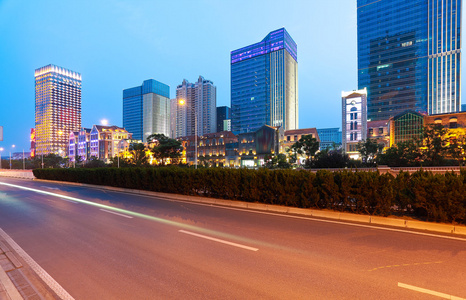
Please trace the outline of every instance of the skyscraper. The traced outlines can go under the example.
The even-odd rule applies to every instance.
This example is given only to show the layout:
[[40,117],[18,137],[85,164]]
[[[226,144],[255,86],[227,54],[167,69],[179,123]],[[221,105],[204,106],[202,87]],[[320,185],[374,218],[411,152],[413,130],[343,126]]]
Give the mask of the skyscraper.
[[166,136],[170,136],[170,105],[169,86],[152,79],[143,81],[143,85],[123,90],[123,127],[129,132],[133,133],[133,139],[144,140],[151,134],[160,133]]
[[[200,75],[196,83],[190,83],[185,79],[182,84],[177,86],[176,95],[177,102],[176,125],[176,137],[185,136],[190,136],[196,134],[195,125],[197,122],[197,135],[199,136],[216,132],[216,88],[212,81],[205,79]],[[180,100],[183,100],[184,104],[180,105]]]
[[226,130],[224,124],[226,120],[231,120],[231,111],[230,107],[226,106],[219,106],[221,107],[217,107],[217,132],[225,131]]
[[81,124],[81,74],[73,71],[50,64],[41,68],[35,69],[35,155],[57,154],[62,156],[66,156],[69,134],[72,131],[79,131]]
[[414,110],[425,113],[434,114],[459,111],[461,100],[460,85],[461,37],[461,1],[453,0],[357,0],[358,28],[358,87],[368,89],[368,120],[383,120],[407,110]]
[[284,130],[298,129],[298,78],[297,45],[285,29],[282,28],[269,33],[262,41],[231,52],[231,94],[232,128],[233,133],[242,133],[255,131],[265,124],[272,126],[283,126]]

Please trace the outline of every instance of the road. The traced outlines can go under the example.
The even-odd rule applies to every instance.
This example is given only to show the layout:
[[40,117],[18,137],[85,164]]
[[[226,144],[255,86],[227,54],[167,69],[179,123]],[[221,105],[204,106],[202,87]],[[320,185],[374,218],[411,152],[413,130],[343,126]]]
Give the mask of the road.
[[[466,239],[451,239],[447,236],[432,236],[396,231],[384,228],[293,216],[289,216],[160,199],[150,197],[61,184],[5,178],[0,178],[0,227],[71,295],[76,299],[441,299],[433,294],[466,298]],[[45,191],[49,194],[39,193],[35,190]]]

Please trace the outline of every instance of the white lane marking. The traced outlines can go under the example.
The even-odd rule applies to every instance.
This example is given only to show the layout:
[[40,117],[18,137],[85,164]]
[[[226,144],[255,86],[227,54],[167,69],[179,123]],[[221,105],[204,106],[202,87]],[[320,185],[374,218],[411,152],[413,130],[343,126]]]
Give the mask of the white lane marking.
[[134,217],[126,215],[111,211],[104,209],[99,209],[102,211],[113,214],[127,218],[133,219],[132,218]]
[[404,288],[415,291],[423,293],[428,294],[442,298],[446,299],[459,300],[465,300],[464,298],[458,297],[443,293],[439,292],[414,286],[398,282],[398,287]]
[[12,239],[9,235],[0,228],[0,235],[19,256],[23,258],[23,259],[38,275],[57,295],[60,299],[71,300],[75,299],[62,287],[38,264]]
[[225,244],[252,251],[257,251],[260,249],[239,244],[232,242],[227,241],[211,237],[195,233],[183,230],[179,230],[180,233],[183,233],[201,238]]
[[44,186],[40,186],[42,187],[53,190],[61,190],[59,188]]
[[[447,239],[456,240],[466,242],[466,238],[453,237],[427,233],[412,231],[400,229],[381,227],[375,225],[368,225],[358,224],[332,220],[317,219],[317,217],[311,216],[297,216],[270,212],[256,211],[258,210],[230,207],[224,206],[216,204],[210,204],[193,202],[189,202],[184,200],[180,200],[165,198],[157,196],[151,196],[147,195],[137,194],[137,196],[172,202],[186,203],[194,205],[204,206],[211,207],[215,207],[220,209],[224,209],[233,210],[252,213],[257,214],[261,214],[275,216],[280,216],[280,217],[297,219],[313,221],[318,222],[331,223],[343,225],[359,227],[382,230],[389,231],[426,236]],[[116,193],[132,194],[128,192],[112,191]]]
[[63,198],[60,198],[60,199],[68,202],[77,204],[78,202],[71,200]]

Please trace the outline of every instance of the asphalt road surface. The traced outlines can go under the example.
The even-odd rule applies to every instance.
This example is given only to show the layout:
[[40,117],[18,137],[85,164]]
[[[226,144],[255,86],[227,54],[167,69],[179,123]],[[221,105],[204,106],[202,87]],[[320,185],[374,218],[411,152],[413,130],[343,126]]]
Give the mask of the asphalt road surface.
[[[466,240],[439,235],[432,236],[366,225],[362,225],[204,205],[53,183],[5,178],[0,178],[0,227],[71,295],[76,299],[437,299],[452,297],[466,298]],[[28,191],[17,186],[33,189]]]

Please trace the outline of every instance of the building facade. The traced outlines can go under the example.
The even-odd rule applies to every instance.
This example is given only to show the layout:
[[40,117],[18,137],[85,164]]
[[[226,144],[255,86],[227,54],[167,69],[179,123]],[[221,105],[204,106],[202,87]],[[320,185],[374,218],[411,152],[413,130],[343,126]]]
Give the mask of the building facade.
[[63,156],[67,155],[67,150],[70,131],[78,131],[81,126],[81,74],[67,69],[56,66],[51,64],[35,70],[35,155],[45,155],[53,153]]
[[291,130],[299,128],[298,107],[298,78],[297,45],[285,29],[282,28],[269,33],[262,41],[231,52],[231,97],[232,131],[236,134],[257,131],[262,125],[281,126],[285,130]]
[[128,132],[125,128],[114,126],[110,126],[94,125],[90,133],[90,158],[94,157],[100,160],[107,162],[109,161],[109,159],[119,155],[124,148],[127,143],[124,141],[132,139],[132,134]]
[[170,99],[169,86],[153,79],[143,81],[143,85],[123,90],[123,127],[133,134],[135,139],[145,141],[150,134],[160,133],[170,137]]
[[231,129],[225,128],[225,121],[231,120],[231,111],[230,107],[226,106],[219,106],[221,107],[217,107],[217,132],[226,131],[231,131]]
[[342,142],[342,133],[339,128],[320,128],[322,129],[317,129],[317,132],[320,139],[320,145],[319,149],[322,150],[333,147],[335,145],[336,147],[341,146]]
[[407,111],[390,118],[389,130],[390,128],[390,146],[392,146],[402,142],[416,140],[421,140],[424,126],[424,114],[419,113],[415,111]]
[[177,86],[176,95],[176,103],[177,107],[176,116],[176,137],[194,135],[197,133],[198,136],[216,132],[217,126],[216,93],[216,88],[212,81],[205,79],[200,75],[196,83],[190,83],[185,79],[182,84]]
[[386,148],[390,146],[389,120],[381,120],[377,121],[368,121],[367,124],[367,139],[376,140],[374,141],[378,144],[383,144],[385,149]]
[[349,92],[342,92],[342,141],[343,149],[350,157],[355,159],[359,158],[359,153],[357,150],[357,144],[361,141],[366,140],[367,136],[367,89],[363,89]]
[[368,120],[386,120],[407,110],[417,111],[422,113],[435,114],[459,111],[461,100],[460,80],[461,76],[461,1],[453,0],[357,0],[358,36],[358,87],[368,89]]

